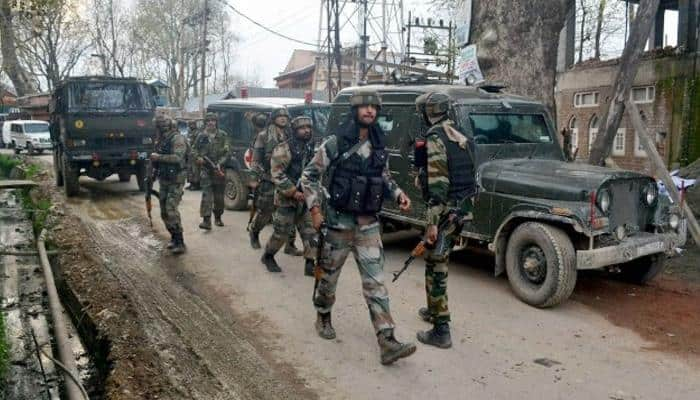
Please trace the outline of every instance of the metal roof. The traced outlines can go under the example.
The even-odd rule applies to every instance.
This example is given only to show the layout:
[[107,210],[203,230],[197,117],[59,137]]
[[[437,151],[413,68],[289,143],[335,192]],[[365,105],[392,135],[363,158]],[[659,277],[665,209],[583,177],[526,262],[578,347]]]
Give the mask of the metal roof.
[[376,85],[370,85],[354,87],[349,87],[341,90],[338,94],[336,100],[349,97],[354,90],[361,89],[365,90],[370,89],[376,90],[380,95],[401,94],[414,94],[419,95],[424,93],[433,92],[443,93],[449,96],[454,100],[460,103],[472,101],[503,101],[533,104],[542,104],[534,99],[501,92],[489,92],[478,87],[444,84],[408,85],[386,85],[378,84]]
[[[235,99],[221,100],[210,103],[210,106],[221,107],[225,107],[229,106],[233,107],[240,106],[250,106],[270,108],[275,108],[293,106],[304,105],[306,100],[298,98],[272,97],[256,97],[254,98]],[[318,105],[329,104],[325,102],[315,100],[311,103],[314,105]]]

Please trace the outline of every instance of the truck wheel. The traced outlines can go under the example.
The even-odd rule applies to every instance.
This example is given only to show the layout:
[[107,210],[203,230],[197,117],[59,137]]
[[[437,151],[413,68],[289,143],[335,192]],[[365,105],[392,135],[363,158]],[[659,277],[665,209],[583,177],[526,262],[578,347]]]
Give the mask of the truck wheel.
[[76,196],[79,192],[80,188],[79,183],[79,171],[77,168],[73,168],[67,160],[63,156],[62,163],[62,170],[64,185],[64,192],[67,197],[71,197]]
[[20,154],[21,150],[21,147],[20,149],[15,141],[13,141],[12,144],[12,146],[14,150],[14,154]]
[[34,149],[32,144],[27,142],[26,149],[28,155],[32,155],[36,153]]
[[131,178],[131,174],[129,173],[118,173],[119,181],[122,182],[129,182]]
[[639,285],[643,285],[648,283],[665,270],[667,257],[663,254],[655,254],[633,260],[620,266],[621,270],[620,276],[622,280]]
[[243,210],[247,209],[249,188],[244,183],[242,177],[238,171],[227,169],[226,172],[226,184],[224,200],[226,209],[233,210]]
[[53,151],[53,163],[55,183],[57,187],[61,187],[64,185],[62,169],[61,164],[61,159],[57,151]]
[[553,226],[537,222],[527,222],[517,227],[510,237],[506,249],[506,266],[509,282],[517,297],[526,303],[536,307],[545,308],[557,305],[568,298],[572,293],[576,283],[577,276],[575,252],[571,241],[565,232]]
[[144,163],[140,163],[137,165],[136,172],[136,178],[139,191],[144,192],[146,188],[145,184],[146,174],[146,167]]

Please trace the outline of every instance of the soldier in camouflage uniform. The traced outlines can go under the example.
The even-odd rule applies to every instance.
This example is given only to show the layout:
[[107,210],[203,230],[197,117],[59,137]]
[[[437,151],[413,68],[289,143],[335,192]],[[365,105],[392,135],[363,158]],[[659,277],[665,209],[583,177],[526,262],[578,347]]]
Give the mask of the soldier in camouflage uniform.
[[275,189],[273,224],[274,232],[267,244],[261,260],[270,272],[282,272],[274,256],[288,240],[290,235],[296,227],[301,234],[304,247],[305,266],[304,273],[308,276],[313,276],[313,271],[315,251],[312,245],[315,238],[315,232],[311,223],[311,218],[304,204],[304,196],[297,184],[303,169],[313,154],[313,145],[311,141],[313,121],[308,117],[303,116],[292,119],[291,125],[294,132],[289,139],[278,144],[274,149],[271,159],[271,176]]
[[360,89],[350,97],[351,111],[349,118],[334,134],[325,140],[303,172],[301,182],[315,229],[322,227],[324,219],[321,209],[324,190],[321,182],[328,169],[328,189],[331,197],[325,202],[325,223],[327,227],[325,241],[317,267],[317,289],[313,302],[317,311],[316,330],[323,339],[335,339],[335,331],[331,323],[331,310],[334,304],[336,288],[342,267],[351,251],[357,264],[362,279],[363,293],[379,344],[382,364],[390,364],[403,357],[407,357],[414,353],[416,348],[414,344],[397,342],[394,335],[394,322],[390,313],[388,292],[384,284],[384,254],[380,232],[380,223],[377,216],[385,196],[397,202],[403,211],[410,210],[410,199],[396,184],[389,171],[385,135],[376,121],[381,102],[378,93],[367,89]]
[[221,217],[224,211],[224,193],[226,185],[226,178],[223,166],[229,156],[230,147],[226,133],[217,127],[218,117],[216,113],[207,113],[205,117],[205,129],[197,136],[193,149],[193,156],[201,170],[200,179],[202,190],[202,194],[200,206],[200,215],[203,220],[199,227],[206,230],[211,230],[211,223],[212,205],[216,226],[224,226]]
[[157,131],[157,140],[154,153],[150,154],[150,159],[158,170],[159,190],[160,188],[159,198],[161,217],[172,238],[168,248],[175,254],[182,254],[186,249],[183,236],[183,232],[180,215],[178,208],[182,198],[184,185],[186,178],[186,169],[188,146],[184,137],[175,128],[174,122],[168,116],[158,115],[154,121]]
[[[260,249],[259,234],[265,226],[271,222],[274,209],[274,186],[270,172],[270,161],[273,150],[277,144],[285,140],[290,136],[289,127],[289,113],[284,107],[273,111],[271,115],[271,124],[264,130],[259,132],[254,143],[251,167],[253,185],[256,191],[256,212],[248,228],[250,237],[251,248]],[[297,231],[292,229],[284,253],[300,257],[303,253],[295,247],[294,243]]]
[[[194,157],[190,157],[188,161],[188,174],[187,181],[189,182],[189,186],[185,189],[190,190],[200,190],[200,169],[196,162],[195,163]],[[189,142],[190,148],[194,148],[195,140],[199,133],[196,120],[190,120],[188,123],[188,132],[187,137]]]
[[[451,348],[451,339],[449,327],[450,315],[448,307],[447,284],[449,254],[465,220],[472,220],[472,199],[476,192],[474,173],[474,145],[472,140],[455,129],[454,124],[449,118],[450,100],[447,95],[440,93],[427,93],[416,98],[416,108],[430,127],[425,136],[425,141],[416,141],[415,160],[423,176],[420,180],[424,198],[427,203],[426,251],[424,256],[426,261],[425,284],[427,302],[428,306],[419,310],[420,317],[425,321],[433,323],[433,330],[418,332],[417,337],[420,342],[442,348]],[[443,232],[438,232],[438,224],[444,227]],[[446,219],[451,222],[442,224]]]

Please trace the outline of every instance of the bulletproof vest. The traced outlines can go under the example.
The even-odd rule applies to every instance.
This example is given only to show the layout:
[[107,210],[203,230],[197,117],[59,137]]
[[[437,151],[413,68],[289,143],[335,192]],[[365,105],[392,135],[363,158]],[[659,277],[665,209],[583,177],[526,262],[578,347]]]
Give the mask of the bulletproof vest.
[[[437,135],[444,144],[446,148],[449,171],[449,176],[450,186],[448,192],[448,200],[458,202],[474,194],[475,188],[474,168],[475,168],[473,157],[474,151],[473,143],[470,139],[467,143],[468,150],[462,149],[459,144],[449,139],[441,125],[436,125],[427,132],[426,137],[433,134]],[[427,191],[427,184],[423,189]],[[423,194],[427,197],[427,192]]]
[[337,210],[349,212],[359,215],[373,215],[380,211],[384,197],[384,181],[382,176],[387,160],[388,154],[385,148],[383,134],[371,138],[372,148],[370,157],[365,159],[355,152],[344,159],[344,154],[352,149],[353,145],[349,143],[343,136],[337,136],[339,148],[339,158],[334,161],[335,165],[332,177],[329,182],[330,204]]
[[286,172],[288,177],[295,183],[300,179],[303,169],[308,162],[313,151],[312,143],[311,140],[304,141],[297,138],[294,134],[288,141],[288,145],[291,152],[292,158]]
[[[178,176],[181,172],[182,168],[180,164],[170,163],[159,163],[158,168],[159,178],[166,180],[176,180]],[[161,154],[174,154],[173,144],[174,140],[174,135],[178,133],[169,132],[162,140],[158,142],[158,147],[157,152]]]
[[[268,135],[267,139],[269,144],[265,146],[265,152],[263,160],[263,167],[266,173],[270,174],[271,163],[271,159],[274,148],[281,142],[278,139],[278,134],[276,130],[276,127],[273,123],[268,129]],[[293,136],[293,134],[285,127],[283,135],[287,137]]]

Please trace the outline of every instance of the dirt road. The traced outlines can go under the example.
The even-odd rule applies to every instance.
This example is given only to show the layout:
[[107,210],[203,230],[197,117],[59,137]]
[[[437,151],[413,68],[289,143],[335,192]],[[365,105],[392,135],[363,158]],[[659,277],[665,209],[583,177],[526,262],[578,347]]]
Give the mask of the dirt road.
[[[571,301],[553,310],[539,310],[521,303],[510,292],[506,279],[492,277],[489,258],[466,253],[458,254],[450,265],[449,289],[454,348],[446,351],[420,346],[415,356],[386,368],[378,363],[378,351],[361,293],[359,274],[350,259],[340,280],[333,319],[339,337],[330,343],[317,337],[313,328],[315,312],[311,304],[312,279],[302,276],[303,260],[280,254],[277,259],[285,271],[281,274],[268,274],[259,262],[260,252],[249,249],[245,227],[248,213],[228,212],[224,214],[225,227],[204,233],[197,228],[200,192],[186,192],[181,209],[189,253],[177,259],[162,253],[164,228],[154,207],[155,237],[143,219],[142,196],[136,192],[136,183],[98,182],[83,178],[81,195],[67,203],[79,215],[94,236],[97,253],[112,260],[113,273],[143,308],[139,316],[147,320],[151,345],[163,346],[156,350],[174,367],[169,380],[180,385],[180,395],[186,398],[231,398],[234,394],[246,398],[400,399],[450,398],[489,399],[700,399],[698,293],[691,288],[636,288],[595,276],[584,276]],[[420,261],[395,284],[388,283],[399,340],[414,340],[416,330],[428,328],[416,315],[416,310],[425,303]],[[399,269],[416,237],[408,232],[386,236],[386,272]],[[658,301],[675,309],[660,309],[652,304]],[[692,309],[673,314],[681,304]],[[266,240],[270,232],[268,227],[261,236]],[[665,316],[660,324],[653,315]],[[181,357],[194,365],[177,361]]]

